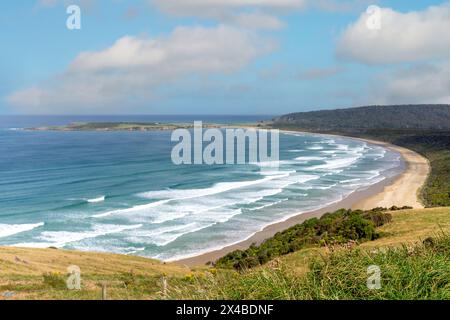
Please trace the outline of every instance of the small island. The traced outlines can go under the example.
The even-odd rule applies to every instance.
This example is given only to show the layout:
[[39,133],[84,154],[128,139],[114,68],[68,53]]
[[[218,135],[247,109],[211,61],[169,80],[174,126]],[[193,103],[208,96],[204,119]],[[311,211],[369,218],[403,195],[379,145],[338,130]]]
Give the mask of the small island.
[[[29,128],[25,130],[34,131],[146,131],[165,130],[188,129],[193,128],[193,123],[171,123],[149,122],[93,122],[81,123],[77,122],[75,123],[71,123],[67,125],[57,126],[49,126]],[[218,128],[222,126],[216,124],[205,124],[204,127],[213,128]]]
[[[174,123],[152,122],[75,122],[66,125],[56,126],[48,126],[25,128],[28,131],[148,131],[165,130],[188,129],[194,129],[194,123]],[[239,124],[237,123],[229,124],[203,123],[203,128],[249,128],[270,128],[271,122],[261,121],[257,123],[251,123]]]

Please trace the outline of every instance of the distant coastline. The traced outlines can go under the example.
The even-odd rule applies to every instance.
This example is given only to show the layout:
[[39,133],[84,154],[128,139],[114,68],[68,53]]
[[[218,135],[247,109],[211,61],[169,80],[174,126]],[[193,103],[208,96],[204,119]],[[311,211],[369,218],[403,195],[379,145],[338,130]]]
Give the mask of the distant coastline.
[[[193,122],[189,123],[155,122],[75,122],[64,125],[29,127],[23,129],[27,131],[151,131],[166,130],[187,129],[191,129],[195,126]],[[260,122],[240,124],[242,123],[221,124],[215,123],[203,123],[203,128],[253,128],[258,127],[263,128],[267,128],[270,121],[258,121]]]
[[[48,126],[25,128],[28,131],[146,131],[165,130],[188,129],[193,128],[193,124],[189,123],[177,123],[179,124],[171,123],[149,122],[87,122],[85,123],[71,123],[67,125],[57,126]],[[215,124],[207,124],[206,126],[210,128],[217,128],[221,125]]]

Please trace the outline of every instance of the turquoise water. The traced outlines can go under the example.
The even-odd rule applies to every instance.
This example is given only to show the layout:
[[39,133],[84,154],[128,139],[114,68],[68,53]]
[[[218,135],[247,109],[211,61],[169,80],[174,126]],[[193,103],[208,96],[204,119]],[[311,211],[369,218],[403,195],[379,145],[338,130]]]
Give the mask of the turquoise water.
[[319,208],[340,200],[352,193],[394,175],[403,167],[399,154],[357,140],[309,134],[280,134],[280,167],[278,171],[268,171],[255,164],[210,166],[204,165],[173,165],[170,156],[174,144],[170,140],[171,132],[163,131],[145,132],[33,132],[19,129],[36,125],[63,124],[73,121],[170,121],[241,122],[258,120],[262,117],[149,117],[100,117],[96,118],[54,117],[0,117],[0,244],[31,247],[56,247],[72,249],[102,251],[139,255],[169,260],[190,256],[221,247],[243,240],[270,224],[284,220],[295,214]]

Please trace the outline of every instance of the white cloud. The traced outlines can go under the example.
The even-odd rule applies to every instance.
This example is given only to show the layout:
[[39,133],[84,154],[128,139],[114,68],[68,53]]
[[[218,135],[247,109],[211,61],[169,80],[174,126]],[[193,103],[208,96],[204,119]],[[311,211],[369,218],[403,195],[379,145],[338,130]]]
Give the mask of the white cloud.
[[276,16],[281,13],[303,8],[308,0],[150,0],[150,2],[163,12],[175,16],[182,16],[197,17],[215,20],[227,24],[235,25],[242,28],[255,29],[264,29],[275,30],[283,28],[285,24]]
[[367,20],[370,15],[366,13],[362,14],[357,21],[349,26],[340,38],[337,45],[337,56],[343,58],[370,64],[382,64],[450,57],[450,11],[450,3],[446,3],[439,6],[432,6],[423,11],[400,13],[388,8],[381,8],[381,30],[372,30],[367,27]]
[[165,13],[176,16],[186,16],[204,18],[216,20],[228,24],[235,24],[242,27],[253,29],[281,29],[285,24],[276,17],[294,11],[313,8],[325,11],[336,12],[345,12],[353,10],[357,8],[360,9],[370,1],[372,4],[378,0],[346,0],[348,1],[336,0],[147,0],[152,4]]
[[9,102],[25,112],[46,113],[52,112],[61,113],[85,113],[102,112],[102,108],[108,111],[119,110],[125,102],[129,106],[144,104],[155,97],[155,93],[160,85],[173,83],[188,77],[216,74],[228,74],[238,71],[246,66],[258,57],[273,50],[275,45],[272,41],[265,39],[250,31],[245,31],[230,26],[220,25],[214,28],[194,27],[178,27],[168,36],[153,39],[127,36],[116,41],[112,46],[101,51],[85,52],[78,55],[63,74],[45,83],[15,92],[8,97]]
[[450,104],[450,62],[438,64],[426,64],[408,68],[380,78],[378,88],[374,97],[382,103],[392,104],[415,103],[425,103]]

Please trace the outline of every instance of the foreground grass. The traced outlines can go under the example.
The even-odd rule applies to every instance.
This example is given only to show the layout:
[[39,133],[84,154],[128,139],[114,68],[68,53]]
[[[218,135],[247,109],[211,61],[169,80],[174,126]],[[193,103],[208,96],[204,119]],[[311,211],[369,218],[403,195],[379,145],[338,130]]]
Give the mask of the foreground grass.
[[[368,250],[360,248],[351,250],[345,249],[339,249],[329,254],[314,258],[310,263],[310,270],[302,275],[297,273],[280,261],[274,262],[272,266],[262,267],[257,270],[245,272],[241,274],[223,272],[218,275],[194,279],[191,285],[171,289],[169,298],[178,299],[270,299],[406,299],[450,299],[450,238],[445,235],[440,235],[428,243],[411,246],[406,246],[376,250]],[[374,265],[379,266],[381,273],[381,289],[369,289],[367,285],[368,273],[368,267]]]
[[[279,258],[270,262],[265,266],[239,273],[221,270],[208,277],[194,278],[189,286],[171,287],[170,298],[177,299],[450,299],[450,208],[433,208],[432,209],[406,210],[391,213],[394,220],[378,229],[383,236],[376,240],[367,242],[355,247],[339,246],[308,248]],[[367,288],[367,268],[372,265],[379,266],[381,273],[381,290],[371,290]]]
[[[194,270],[174,264],[166,264],[153,260],[131,256],[80,252],[51,249],[0,248],[0,299],[101,299],[101,285],[107,283],[107,299],[320,299],[449,299],[450,260],[449,252],[450,208],[433,208],[429,209],[397,211],[391,212],[393,221],[377,229],[382,237],[350,249],[344,246],[311,247],[280,257],[252,270],[239,272],[227,270],[202,267]],[[66,282],[68,265],[77,265],[81,268],[82,290],[67,290]],[[366,286],[367,266],[377,264],[381,269],[381,290],[368,290]],[[421,243],[428,237],[435,239],[426,246]],[[167,290],[164,289],[162,278],[167,279]]]
[[[182,278],[190,274],[191,270],[186,267],[173,264],[165,264],[155,260],[132,256],[51,249],[37,249],[9,248],[0,248],[0,298],[27,299],[101,299],[101,287],[103,283],[107,283],[108,297],[112,299],[148,299],[158,297],[162,289],[161,280],[163,276],[172,279]],[[77,265],[81,271],[82,286],[81,290],[68,290],[66,284],[68,273],[67,268],[71,265]]]

